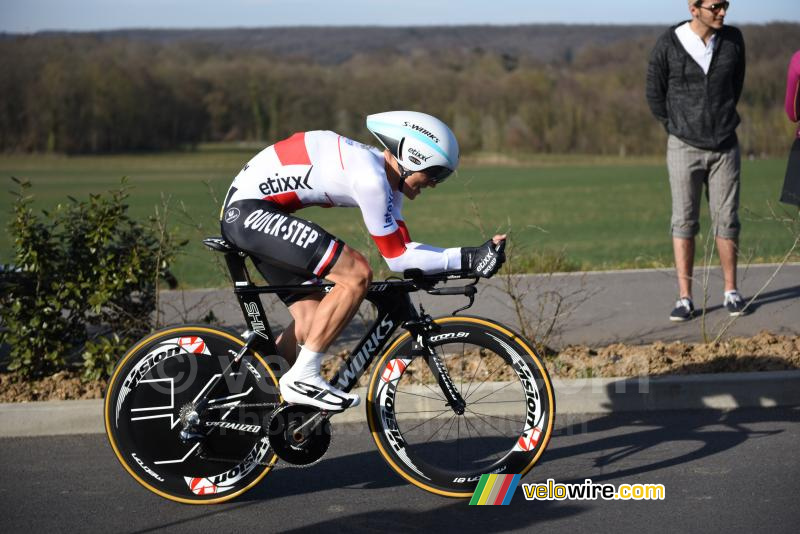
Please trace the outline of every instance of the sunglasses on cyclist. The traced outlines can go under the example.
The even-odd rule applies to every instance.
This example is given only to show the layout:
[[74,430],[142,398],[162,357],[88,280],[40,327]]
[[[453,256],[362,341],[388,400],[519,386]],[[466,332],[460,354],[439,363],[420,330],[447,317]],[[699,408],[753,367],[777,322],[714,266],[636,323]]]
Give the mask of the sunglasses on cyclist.
[[453,171],[447,167],[441,166],[434,166],[426,169],[424,171],[428,179],[437,184],[441,183],[451,175]]
[[702,5],[702,0],[696,3],[695,6],[702,9],[706,9],[710,11],[715,14],[719,13],[723,9],[727,11],[730,6],[730,1],[719,2],[713,3],[708,6]]

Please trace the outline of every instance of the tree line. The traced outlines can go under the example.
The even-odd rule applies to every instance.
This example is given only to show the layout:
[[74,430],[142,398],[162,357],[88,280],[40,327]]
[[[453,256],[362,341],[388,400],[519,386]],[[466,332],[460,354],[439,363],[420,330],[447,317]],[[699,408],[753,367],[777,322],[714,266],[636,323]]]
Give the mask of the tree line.
[[[189,41],[162,42],[118,36],[84,34],[8,36],[0,44],[0,151],[95,153],[186,148],[202,142],[243,140],[273,142],[299,130],[330,129],[354,138],[369,139],[363,123],[366,114],[393,109],[413,109],[436,114],[452,125],[465,153],[486,152],[523,153],[663,154],[666,134],[650,114],[644,95],[646,60],[659,31],[651,35],[637,35],[613,43],[586,47],[546,61],[533,55],[463,46],[437,49],[365,50],[339,63],[321,63],[312,58],[252,49],[238,50]],[[748,64],[745,87],[739,111],[743,121],[738,134],[745,154],[783,155],[791,127],[781,114],[786,68],[799,27],[790,23],[744,27]]]

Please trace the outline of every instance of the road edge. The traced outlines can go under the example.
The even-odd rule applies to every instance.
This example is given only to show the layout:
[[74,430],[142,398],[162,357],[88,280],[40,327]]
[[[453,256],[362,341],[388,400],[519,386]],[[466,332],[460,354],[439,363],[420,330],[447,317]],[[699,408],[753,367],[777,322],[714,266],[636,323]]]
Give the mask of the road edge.
[[[557,414],[713,409],[724,410],[759,407],[800,406],[800,370],[790,371],[730,373],[630,378],[595,378],[564,380],[554,379]],[[0,403],[0,438],[104,433],[102,398],[89,400],[35,402],[27,403]],[[365,423],[363,408],[356,408],[334,417],[333,422]],[[366,389],[360,387],[357,391],[364,399]]]

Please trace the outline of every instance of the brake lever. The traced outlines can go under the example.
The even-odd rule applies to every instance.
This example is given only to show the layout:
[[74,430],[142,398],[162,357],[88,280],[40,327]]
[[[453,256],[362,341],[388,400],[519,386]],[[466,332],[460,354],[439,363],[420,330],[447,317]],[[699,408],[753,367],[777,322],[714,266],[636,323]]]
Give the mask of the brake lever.
[[465,286],[436,288],[427,290],[428,294],[439,295],[463,295],[469,297],[469,302],[467,305],[456,310],[452,314],[454,315],[473,306],[475,296],[477,292],[476,286],[479,281],[479,277],[475,277],[471,283]]
[[465,294],[469,299],[468,304],[452,312],[453,317],[460,312],[471,308],[474,303],[475,294],[477,293],[477,288],[474,286],[477,282],[477,278],[474,283],[465,287]]

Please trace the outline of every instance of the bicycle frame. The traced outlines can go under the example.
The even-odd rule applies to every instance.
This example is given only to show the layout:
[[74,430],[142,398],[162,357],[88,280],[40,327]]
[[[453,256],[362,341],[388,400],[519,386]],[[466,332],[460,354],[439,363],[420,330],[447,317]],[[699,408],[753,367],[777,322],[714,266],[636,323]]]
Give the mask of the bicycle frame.
[[[403,326],[413,333],[418,345],[415,350],[433,356],[433,352],[427,345],[427,337],[421,334],[436,328],[429,316],[420,314],[413,306],[409,294],[420,289],[416,282],[408,280],[387,281],[370,283],[366,299],[377,307],[377,317],[358,343],[338,369],[331,383],[338,388],[346,392],[351,390],[376,356],[381,353],[386,344],[398,327]],[[245,264],[246,255],[236,250],[225,250],[225,259],[234,284],[234,291],[251,335],[246,345],[267,356],[268,364],[277,372],[281,371],[273,356],[278,354],[276,343],[259,295],[287,291],[310,294],[330,291],[334,284],[274,286],[258,286],[252,282]],[[458,294],[470,296],[470,306],[475,293],[474,284],[457,288],[445,288],[429,291],[435,294]],[[452,400],[455,407],[464,401],[457,397]],[[431,365],[432,372],[439,376],[435,366]],[[445,375],[439,380],[450,380]],[[443,276],[442,280],[456,278]]]

